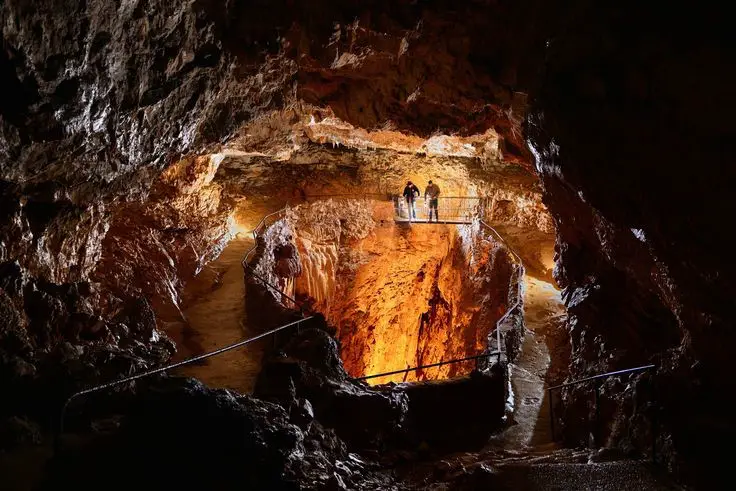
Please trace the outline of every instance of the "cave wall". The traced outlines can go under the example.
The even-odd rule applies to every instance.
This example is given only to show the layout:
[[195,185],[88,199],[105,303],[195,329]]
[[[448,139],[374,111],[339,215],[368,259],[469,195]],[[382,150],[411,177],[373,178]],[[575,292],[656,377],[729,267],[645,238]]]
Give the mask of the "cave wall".
[[[163,169],[195,154],[207,155],[229,137],[246,136],[237,130],[275,111],[308,103],[362,127],[410,128],[426,138],[438,130],[473,135],[499,127],[498,152],[510,160],[524,161],[525,149],[519,131],[524,98],[516,95],[508,84],[531,76],[533,63],[517,66],[520,59],[503,51],[533,51],[530,44],[516,42],[508,22],[490,34],[498,46],[491,54],[482,48],[489,35],[478,15],[493,11],[518,25],[524,10],[508,5],[473,4],[459,9],[439,3],[434,11],[408,2],[319,2],[308,7],[285,2],[232,2],[222,5],[206,1],[183,4],[135,1],[117,5],[100,1],[26,2],[10,0],[1,5],[3,48],[0,57],[0,78],[15,96],[4,98],[0,110],[0,181],[3,219],[0,228],[0,261],[18,261],[22,269],[40,280],[59,284],[101,279],[99,269],[117,268],[110,275],[133,282],[132,290],[154,292],[161,298],[175,296],[165,284],[176,283],[168,256],[180,254],[196,261],[212,256],[198,245],[199,233],[216,242],[222,234],[203,225],[142,214],[157,203],[155,184]],[[138,278],[145,267],[113,261],[113,250],[127,263],[132,255],[148,257],[156,278]],[[188,255],[181,250],[184,243],[193,244],[194,253]],[[245,150],[259,151],[258,143],[247,141]],[[463,60],[453,69],[444,68],[449,60]],[[383,157],[384,170],[392,157]]]
[[[671,465],[684,460],[710,462],[710,470],[717,469],[724,442],[732,440],[735,429],[730,411],[734,394],[729,359],[734,338],[732,305],[734,269],[728,244],[734,244],[734,230],[728,224],[735,211],[730,189],[734,180],[734,127],[730,120],[736,104],[732,89],[736,74],[732,55],[727,50],[731,29],[715,10],[637,5],[635,16],[625,4],[600,8],[584,1],[577,15],[550,44],[543,82],[528,121],[529,139],[545,189],[545,201],[558,224],[556,278],[564,289],[573,351],[571,378],[653,362],[659,366],[654,382],[656,397],[653,407],[648,375],[635,378],[628,387],[612,383],[606,387],[607,411],[616,422],[604,432],[610,443],[620,442],[640,448],[649,438],[648,417],[657,406],[665,429],[657,442]],[[586,420],[589,408],[583,390],[567,393],[570,422]],[[570,439],[580,441],[585,435],[569,427]],[[703,470],[700,477],[715,475]]]

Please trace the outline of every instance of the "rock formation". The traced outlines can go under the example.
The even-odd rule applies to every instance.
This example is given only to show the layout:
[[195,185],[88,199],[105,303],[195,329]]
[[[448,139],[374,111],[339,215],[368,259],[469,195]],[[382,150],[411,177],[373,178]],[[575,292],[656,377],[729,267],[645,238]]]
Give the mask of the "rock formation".
[[[672,470],[698,462],[715,471],[735,430],[730,411],[734,383],[729,373],[734,266],[730,258],[734,140],[732,31],[728,17],[715,8],[621,2],[610,5],[584,0],[561,5],[530,0],[516,2],[481,0],[469,2],[345,1],[194,2],[70,0],[5,0],[0,6],[0,80],[7,93],[0,100],[0,384],[11,389],[13,404],[1,407],[2,418],[54,411],[48,401],[79,385],[142,368],[165,360],[172,348],[158,328],[157,316],[175,315],[181,288],[220,248],[234,226],[232,216],[255,218],[311,193],[393,193],[403,179],[447,175],[448,187],[477,197],[501,193],[492,213],[549,231],[546,212],[522,206],[519,197],[543,198],[557,228],[555,277],[565,292],[572,350],[569,379],[650,362],[658,364],[657,373],[632,377],[629,384],[610,381],[604,388],[604,410],[613,422],[604,432],[608,443],[640,448],[650,436],[648,416],[660,416],[659,446]],[[578,389],[565,392],[564,432],[569,443],[586,440],[589,393]],[[543,275],[549,269],[542,256],[532,260]],[[340,250],[322,250],[323,258],[339,258]]]
[[[254,270],[265,275],[284,235],[293,236],[298,245],[302,274],[297,278],[293,294],[312,310],[321,312],[336,329],[341,345],[341,356],[350,375],[357,377],[478,355],[496,345],[492,334],[498,321],[520,298],[519,288],[523,271],[503,246],[492,238],[491,232],[479,223],[467,226],[441,225],[404,227],[378,218],[391,210],[391,202],[345,199],[322,201],[288,210],[284,218],[262,234],[264,251]],[[469,373],[476,364],[470,361],[371,380],[371,383],[441,379]],[[505,327],[512,360],[519,337],[523,335],[522,309],[514,310],[518,326],[511,322]],[[289,271],[268,278],[272,284],[284,284],[291,277]]]

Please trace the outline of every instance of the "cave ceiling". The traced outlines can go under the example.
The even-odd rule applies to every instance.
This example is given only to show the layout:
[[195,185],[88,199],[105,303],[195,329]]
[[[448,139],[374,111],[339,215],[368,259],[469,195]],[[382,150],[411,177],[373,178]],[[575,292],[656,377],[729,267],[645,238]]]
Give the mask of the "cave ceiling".
[[302,105],[300,109],[275,112],[248,125],[215,156],[219,159],[218,182],[225,183],[232,194],[248,194],[254,192],[273,193],[273,189],[296,184],[307,195],[351,194],[356,195],[398,193],[408,178],[423,186],[430,178],[441,184],[445,196],[473,196],[488,195],[496,188],[532,191],[537,187],[537,179],[522,166],[505,161],[499,147],[500,136],[491,128],[483,134],[467,137],[436,134],[427,138],[403,133],[390,127],[371,131],[356,127],[338,119],[329,111]]
[[[316,143],[328,143],[336,137],[349,147],[415,148],[441,134],[477,142],[491,134],[496,159],[529,167],[530,157],[520,134],[526,99],[524,85],[530,80],[541,53],[532,38],[517,35],[529,31],[531,18],[521,7],[484,1],[470,2],[461,6],[440,2],[429,10],[420,2],[317,2],[308,6],[293,2],[250,2],[174,4],[129,2],[117,7],[111,4],[70,0],[64,4],[68,17],[55,16],[53,2],[40,2],[32,8],[11,0],[0,7],[3,23],[2,79],[19,96],[3,102],[0,124],[0,178],[42,201],[64,199],[82,206],[101,196],[132,198],[144,195],[151,181],[163,167],[187,154],[214,153],[230,149],[261,153],[264,141],[241,134],[273,111],[307,104],[316,108],[317,124],[309,138]],[[345,142],[344,125],[370,132],[367,141]],[[321,131],[325,118],[337,122],[329,131]],[[275,152],[276,160],[284,160],[284,152]]]

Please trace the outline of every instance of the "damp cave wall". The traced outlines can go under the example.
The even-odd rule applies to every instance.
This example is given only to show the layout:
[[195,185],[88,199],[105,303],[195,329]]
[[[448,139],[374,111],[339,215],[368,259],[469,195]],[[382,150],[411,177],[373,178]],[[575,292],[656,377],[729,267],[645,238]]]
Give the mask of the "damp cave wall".
[[[658,364],[657,373],[634,377],[628,385],[610,381],[604,385],[605,443],[646,450],[651,439],[649,420],[654,410],[660,423],[658,442],[660,458],[676,471],[684,461],[702,463],[700,471],[690,471],[690,476],[717,482],[727,445],[736,429],[731,411],[734,401],[734,381],[729,368],[734,335],[733,322],[734,269],[730,247],[736,237],[730,223],[736,209],[732,191],[736,176],[733,163],[735,128],[731,119],[736,105],[732,88],[736,78],[736,66],[731,50],[733,32],[716,9],[638,5],[630,11],[628,2],[606,7],[586,3],[564,31],[550,41],[542,84],[528,117],[527,134],[545,190],[545,202],[557,222],[556,273],[569,313],[568,327],[572,345],[571,378],[651,363]],[[590,392],[583,388],[566,393],[565,430],[569,443],[587,439]]]

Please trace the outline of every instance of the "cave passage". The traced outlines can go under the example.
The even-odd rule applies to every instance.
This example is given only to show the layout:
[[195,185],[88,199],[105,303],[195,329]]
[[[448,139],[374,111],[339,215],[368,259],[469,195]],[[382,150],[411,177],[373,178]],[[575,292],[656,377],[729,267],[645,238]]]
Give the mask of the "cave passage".
[[[664,9],[655,2],[193,1],[0,0],[0,80],[5,90],[0,105],[0,487],[14,489],[171,487],[233,489],[512,489],[542,488],[670,489],[634,459],[650,457],[689,487],[719,490],[728,479],[736,422],[732,411],[736,380],[731,374],[736,264],[733,260],[736,166],[729,163],[736,154],[736,65],[731,18],[719,10],[673,2]],[[256,345],[178,372],[205,380],[165,376],[110,386],[158,367],[263,333],[300,315],[242,273],[239,260],[254,245],[253,269],[318,314],[308,327],[261,348]],[[491,238],[473,216],[438,206],[440,224],[431,224],[422,200],[416,217],[403,207],[402,190],[409,179],[425,191],[431,178],[444,197],[479,197],[480,216],[502,236]],[[461,442],[455,430],[485,437],[504,420],[504,401],[513,401],[515,426],[506,433],[526,455],[446,455],[430,441]],[[459,358],[503,347],[506,360],[469,375],[474,363],[441,366],[361,383],[349,378]],[[553,469],[546,465],[564,453],[542,445],[553,436],[544,429],[547,402],[555,416],[557,444],[604,447]],[[260,239],[233,238],[234,216],[247,231],[288,202],[287,211]],[[69,396],[116,388],[81,401],[67,426],[57,413]],[[78,441],[67,455],[42,455],[58,441],[57,426]],[[543,389],[567,381],[552,401]],[[499,323],[504,335],[496,347],[492,331]],[[413,468],[404,481],[400,467]]]

